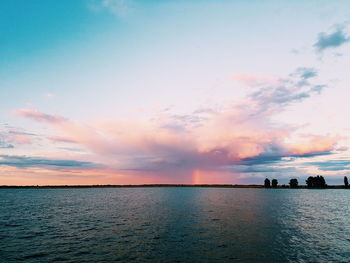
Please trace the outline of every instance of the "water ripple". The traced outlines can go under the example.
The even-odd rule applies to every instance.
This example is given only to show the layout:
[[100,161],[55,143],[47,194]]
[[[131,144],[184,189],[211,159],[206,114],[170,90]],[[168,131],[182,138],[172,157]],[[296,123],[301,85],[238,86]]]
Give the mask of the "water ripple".
[[326,190],[322,191],[277,189],[242,189],[178,188],[126,188],[124,189],[5,189],[0,191],[0,262],[166,262],[349,262],[350,254],[350,232],[348,216],[350,212],[350,190]]

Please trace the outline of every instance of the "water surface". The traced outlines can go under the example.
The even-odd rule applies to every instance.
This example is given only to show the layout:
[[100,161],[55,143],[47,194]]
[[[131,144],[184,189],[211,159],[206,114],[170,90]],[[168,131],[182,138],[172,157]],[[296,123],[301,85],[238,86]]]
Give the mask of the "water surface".
[[0,262],[169,262],[350,262],[350,190],[342,189],[313,190],[303,189],[245,189],[223,188],[190,188],[125,188],[61,189],[0,189]]

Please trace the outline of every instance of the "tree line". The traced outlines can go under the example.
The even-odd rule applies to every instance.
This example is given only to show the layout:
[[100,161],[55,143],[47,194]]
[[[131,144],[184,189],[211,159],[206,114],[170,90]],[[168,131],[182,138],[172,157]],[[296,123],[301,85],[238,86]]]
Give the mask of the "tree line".
[[[306,186],[309,188],[326,188],[327,186],[326,182],[323,176],[322,176],[316,175],[318,176],[309,176],[306,180]],[[267,177],[264,181],[264,187],[267,188],[277,188],[278,186],[278,180],[273,178],[271,182]],[[294,178],[291,178],[289,182],[289,188],[298,188],[299,184],[298,179]],[[349,184],[347,176],[344,176],[344,185],[347,189],[349,186]],[[282,187],[287,187],[284,185],[282,185]]]

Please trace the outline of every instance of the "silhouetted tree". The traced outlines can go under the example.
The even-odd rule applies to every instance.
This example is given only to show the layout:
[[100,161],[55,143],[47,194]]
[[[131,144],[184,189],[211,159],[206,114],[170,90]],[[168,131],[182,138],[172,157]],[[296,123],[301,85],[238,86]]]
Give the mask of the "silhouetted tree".
[[344,176],[344,184],[347,189],[349,185],[349,184],[347,176]]
[[313,187],[314,177],[310,176],[309,176],[306,181],[307,187],[309,188]]
[[315,177],[319,179],[317,179],[318,183],[318,187],[326,187],[326,185],[327,187],[326,182],[323,176],[319,176]]
[[295,178],[291,179],[290,178],[289,186],[290,184],[290,188],[298,188],[298,180]]
[[271,187],[270,181],[267,177],[264,181],[264,187],[269,188]]
[[314,177],[310,176],[306,181],[307,187],[310,188],[323,188],[327,186],[327,185],[323,176],[318,176]]
[[272,182],[272,187],[275,188],[277,188],[278,182],[278,180],[276,179],[272,179],[271,184]]

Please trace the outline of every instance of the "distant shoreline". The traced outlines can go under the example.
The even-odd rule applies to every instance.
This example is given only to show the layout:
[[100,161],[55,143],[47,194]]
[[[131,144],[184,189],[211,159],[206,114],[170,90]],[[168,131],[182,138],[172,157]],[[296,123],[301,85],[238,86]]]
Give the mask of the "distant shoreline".
[[[142,184],[140,185],[40,185],[29,185],[25,186],[7,185],[0,185],[0,189],[67,189],[90,188],[160,188],[181,187],[188,188],[186,187],[203,188],[252,188],[265,189],[264,185],[240,185],[234,184],[236,185],[226,184]],[[268,189],[310,189],[306,185],[299,186],[298,188],[291,188],[287,185],[283,186],[282,185],[275,188],[265,188]],[[317,189],[349,189],[342,185],[330,185],[324,188],[316,188]],[[311,189],[315,189],[315,188],[311,188]]]

